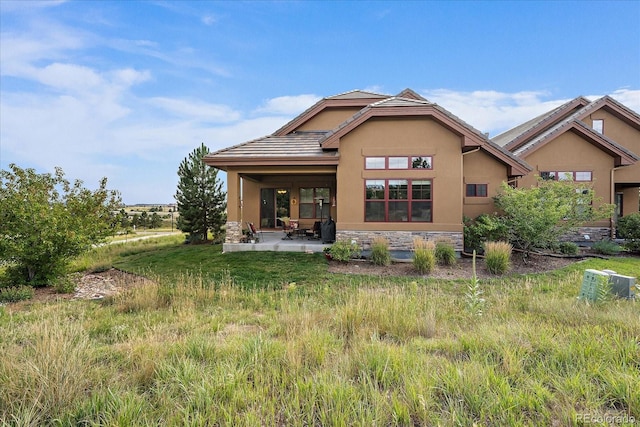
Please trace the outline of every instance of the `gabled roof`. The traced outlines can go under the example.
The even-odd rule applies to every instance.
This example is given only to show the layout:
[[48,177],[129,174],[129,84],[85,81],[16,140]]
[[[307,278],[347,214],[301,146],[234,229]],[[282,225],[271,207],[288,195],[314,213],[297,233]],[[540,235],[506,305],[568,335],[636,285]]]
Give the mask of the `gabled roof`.
[[428,116],[433,118],[453,132],[461,136],[462,149],[479,147],[508,166],[511,170],[510,175],[523,175],[533,170],[526,162],[516,157],[506,150],[492,142],[482,133],[437,104],[431,103],[425,100],[420,100],[397,97],[392,97],[375,103],[364,108],[334,129],[326,134],[320,139],[320,143],[324,149],[338,149],[341,138],[366,121],[374,117],[409,116]]
[[226,166],[237,166],[274,165],[279,166],[291,164],[300,165],[310,164],[317,165],[337,165],[339,156],[336,151],[323,151],[318,140],[323,136],[325,132],[296,132],[282,136],[270,135],[220,150],[205,156],[204,160],[206,164],[225,170]]
[[602,97],[586,106],[577,113],[576,117],[582,120],[590,114],[598,110],[603,109],[635,128],[640,130],[640,116],[634,111],[607,95],[607,96]]
[[332,107],[358,107],[362,108],[372,103],[389,97],[389,95],[380,94],[358,90],[355,90],[324,98],[319,101],[276,131],[273,135],[285,135],[292,132],[306,122],[315,116],[323,110]]
[[616,166],[623,166],[632,164],[640,159],[637,155],[616,143],[616,142],[597,132],[577,118],[578,112],[569,119],[563,121],[553,127],[537,137],[529,141],[513,152],[515,155],[526,158],[529,155],[568,131],[571,131],[581,136],[586,140],[598,148],[615,158],[615,162]]
[[511,151],[513,151],[530,139],[542,133],[560,122],[580,109],[588,105],[590,101],[581,96],[565,103],[522,124],[492,138],[493,142]]
[[428,102],[428,100],[409,88],[406,88],[395,97],[399,97],[412,99],[426,101]]

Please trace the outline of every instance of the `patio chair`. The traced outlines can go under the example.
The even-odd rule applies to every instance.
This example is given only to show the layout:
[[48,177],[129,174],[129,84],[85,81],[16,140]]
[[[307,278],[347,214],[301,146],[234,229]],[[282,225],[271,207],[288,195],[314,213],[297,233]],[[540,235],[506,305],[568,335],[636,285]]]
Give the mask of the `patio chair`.
[[262,241],[264,240],[263,235],[261,230],[257,230],[253,222],[247,222],[249,236],[248,236],[250,240],[255,240],[258,236],[258,234],[260,234],[260,238]]
[[299,227],[299,220],[290,219],[287,221],[282,223],[284,224],[283,231],[285,232],[285,236],[281,239],[284,240],[292,240],[293,235],[296,233]]

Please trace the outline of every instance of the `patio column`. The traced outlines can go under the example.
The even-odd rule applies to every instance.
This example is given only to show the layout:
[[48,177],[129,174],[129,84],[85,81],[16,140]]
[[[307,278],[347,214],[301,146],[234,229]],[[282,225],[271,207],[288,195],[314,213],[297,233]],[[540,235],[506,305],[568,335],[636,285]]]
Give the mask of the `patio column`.
[[241,178],[237,171],[227,171],[227,213],[226,232],[225,243],[239,243],[242,236],[242,209]]

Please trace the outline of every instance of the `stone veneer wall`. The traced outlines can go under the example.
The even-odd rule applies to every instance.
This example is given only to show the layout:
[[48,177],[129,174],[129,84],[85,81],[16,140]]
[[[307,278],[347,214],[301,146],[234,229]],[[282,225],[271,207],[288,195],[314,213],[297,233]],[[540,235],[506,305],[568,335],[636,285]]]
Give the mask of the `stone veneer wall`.
[[[569,241],[578,243],[583,242],[599,241],[603,240],[607,240],[611,238],[611,229],[608,227],[580,227],[562,236],[560,240],[563,241]],[[589,235],[589,239],[587,239],[583,236]]]
[[235,221],[226,221],[226,230],[225,243],[240,243],[242,235],[242,223]]
[[427,240],[447,239],[453,242],[455,250],[459,252],[463,250],[463,232],[437,232],[399,231],[372,231],[338,230],[336,233],[336,239],[349,241],[354,240],[365,250],[370,249],[372,241],[378,237],[385,237],[389,242],[389,250],[411,250],[413,247],[413,239],[416,237],[421,237]]

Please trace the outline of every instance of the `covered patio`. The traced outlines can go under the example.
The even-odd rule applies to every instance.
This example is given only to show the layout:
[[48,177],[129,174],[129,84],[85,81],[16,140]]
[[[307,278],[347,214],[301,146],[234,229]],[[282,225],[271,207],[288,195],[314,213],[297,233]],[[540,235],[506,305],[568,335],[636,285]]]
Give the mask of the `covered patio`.
[[257,251],[303,252],[310,253],[322,252],[325,247],[330,247],[330,244],[323,244],[320,239],[309,238],[305,236],[294,236],[290,239],[284,239],[285,233],[280,230],[270,230],[266,231],[258,231],[257,236],[259,240],[255,243],[224,243],[223,248],[224,252]]

